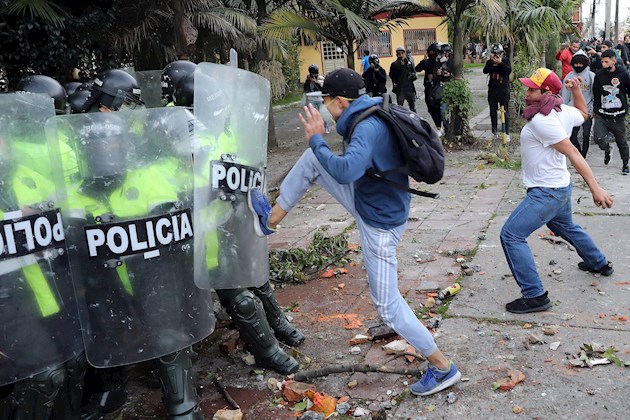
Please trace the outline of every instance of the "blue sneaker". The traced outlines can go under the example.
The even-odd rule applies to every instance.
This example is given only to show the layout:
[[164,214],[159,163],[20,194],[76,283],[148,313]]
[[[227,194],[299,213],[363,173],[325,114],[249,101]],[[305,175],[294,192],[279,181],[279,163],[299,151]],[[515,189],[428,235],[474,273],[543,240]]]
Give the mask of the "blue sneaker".
[[429,367],[420,380],[410,387],[411,393],[418,396],[428,396],[443,390],[453,385],[459,381],[461,377],[461,373],[457,369],[454,363],[450,360],[449,369],[447,370],[441,370],[430,364]]
[[248,206],[254,217],[254,219],[258,221],[258,223],[254,222],[254,227],[257,235],[261,237],[272,234],[276,231],[267,226],[269,217],[271,212],[271,206],[265,196],[259,188],[250,188],[248,192]]

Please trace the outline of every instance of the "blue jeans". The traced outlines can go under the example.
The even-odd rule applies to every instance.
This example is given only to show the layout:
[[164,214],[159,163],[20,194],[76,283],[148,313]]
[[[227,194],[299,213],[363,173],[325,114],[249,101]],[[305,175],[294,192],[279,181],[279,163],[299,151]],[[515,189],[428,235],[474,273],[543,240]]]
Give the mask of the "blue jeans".
[[510,269],[521,290],[523,298],[534,298],[544,294],[544,289],[536,268],[533,256],[527,242],[528,236],[542,226],[546,224],[555,235],[561,237],[575,247],[578,254],[589,267],[599,268],[608,262],[606,258],[586,232],[572,221],[571,196],[572,186],[561,188],[555,188],[537,187],[529,189],[525,198],[509,217],[502,229],[500,236],[501,243]]
[[440,112],[442,124],[444,128],[445,132],[446,131],[448,130],[450,117],[449,112],[449,108],[448,103],[442,101],[440,105]]
[[416,316],[398,289],[398,279],[397,274],[398,264],[396,250],[406,228],[406,224],[387,230],[368,225],[357,212],[354,203],[354,184],[339,184],[322,166],[310,148],[303,154],[282,182],[277,203],[284,211],[290,211],[314,183],[318,183],[329,193],[355,218],[360,235],[364,263],[367,272],[371,297],[379,315],[385,323],[425,356],[431,356],[437,349],[433,336]]

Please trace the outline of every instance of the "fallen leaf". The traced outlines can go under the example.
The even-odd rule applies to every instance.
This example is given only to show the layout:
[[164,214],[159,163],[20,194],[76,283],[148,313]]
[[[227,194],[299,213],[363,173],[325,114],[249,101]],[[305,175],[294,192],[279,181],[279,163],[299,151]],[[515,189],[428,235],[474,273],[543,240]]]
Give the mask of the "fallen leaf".
[[348,272],[349,271],[345,268],[337,268],[339,269],[335,270],[335,274],[347,274]]
[[333,397],[324,393],[317,392],[313,390],[308,390],[303,394],[313,402],[311,410],[322,413],[327,417],[335,411],[337,403],[336,399]]
[[434,298],[438,297],[438,293],[432,292],[427,292],[426,295],[427,297],[431,297]]
[[322,273],[320,277],[323,278],[330,278],[334,277],[334,271],[333,269],[329,269]]
[[301,382],[293,381],[287,381],[283,387],[283,395],[286,401],[293,402],[298,402],[303,400],[307,390],[314,390],[316,385]]
[[628,321],[628,317],[626,316],[619,316],[618,319],[620,321]]
[[336,286],[340,289],[341,289],[345,288],[345,283],[341,283]]
[[617,320],[617,316],[613,315],[609,318],[612,320]]
[[479,275],[484,275],[487,273],[485,271],[481,271],[480,270]]
[[[355,251],[359,249],[360,248],[360,244],[356,243],[352,244],[348,244],[347,247],[350,251]],[[356,266],[356,263],[355,264]]]
[[512,410],[513,412],[513,413],[517,414],[521,413],[522,409],[520,406],[516,405],[517,406],[514,406]]
[[[306,401],[302,401],[297,403],[291,408],[292,411],[297,412],[305,411],[307,408],[307,403]],[[298,414],[301,416],[301,413]]]
[[344,396],[340,397],[337,401],[338,404],[344,403],[349,401],[350,398],[347,396]]
[[522,328],[525,329],[530,329],[532,328],[532,324],[526,323],[524,324],[523,324]]

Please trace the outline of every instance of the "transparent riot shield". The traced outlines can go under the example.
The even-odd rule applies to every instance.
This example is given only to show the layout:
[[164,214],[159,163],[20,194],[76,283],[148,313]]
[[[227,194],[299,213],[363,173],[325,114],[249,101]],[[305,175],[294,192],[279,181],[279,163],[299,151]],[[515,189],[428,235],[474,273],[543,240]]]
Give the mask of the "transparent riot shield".
[[270,86],[267,80],[253,73],[228,66],[201,62],[195,71],[195,84],[194,115],[206,130],[196,133],[195,153],[195,224],[197,231],[195,242],[195,279],[199,287],[221,289],[260,286],[268,280],[268,262],[267,239],[256,237],[253,224],[257,222],[248,208],[247,193],[250,187],[265,188],[265,173],[267,150],[267,134],[270,99]]
[[[73,290],[58,197],[50,175],[40,173],[42,164],[50,169],[48,149],[44,133],[45,117],[55,116],[51,98],[35,94],[0,94],[0,203],[0,386],[18,381],[59,365],[83,351],[78,312]],[[39,155],[34,159],[33,149]]]
[[162,95],[161,80],[162,70],[150,70],[148,71],[135,71],[135,77],[141,90],[141,96],[140,98],[144,103],[147,108],[157,108],[162,106]]
[[210,291],[200,289],[195,285],[193,264],[195,235],[192,212],[192,150],[189,126],[189,115],[185,109],[170,107],[116,112],[81,114],[57,117],[49,121],[47,131],[53,152],[58,150],[60,141],[54,136],[57,127],[64,127],[79,158],[79,177],[75,183],[66,183],[59,177],[55,180],[65,192],[62,199],[62,211],[88,362],[97,367],[117,366],[153,359],[187,347],[209,335],[215,326]]

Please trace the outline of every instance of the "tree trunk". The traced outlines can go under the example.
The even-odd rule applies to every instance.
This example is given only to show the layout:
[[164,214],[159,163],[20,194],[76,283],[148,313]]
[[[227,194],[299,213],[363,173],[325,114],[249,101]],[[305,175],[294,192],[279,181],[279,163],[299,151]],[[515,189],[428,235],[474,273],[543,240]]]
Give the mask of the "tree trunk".
[[[463,32],[461,23],[459,20],[452,23],[453,34],[452,32],[453,54],[453,78],[459,80],[463,79],[463,72],[464,68],[463,57]],[[463,119],[459,112],[454,106],[449,109],[450,119],[450,123],[446,135],[446,139],[450,141],[454,140],[456,136],[461,136],[467,133],[468,121]]]
[[270,99],[269,108],[268,131],[268,140],[267,149],[268,151],[277,147],[278,146],[278,142],[276,134],[275,127],[274,115],[271,97]]
[[347,62],[348,68],[355,70],[355,55],[353,51],[353,45],[355,40],[353,38],[349,38],[346,46],[347,54]]
[[183,23],[185,18],[184,13],[183,0],[172,0],[171,3],[174,15],[173,21],[174,37],[174,47],[177,58],[183,57],[188,55],[188,48],[183,28]]

